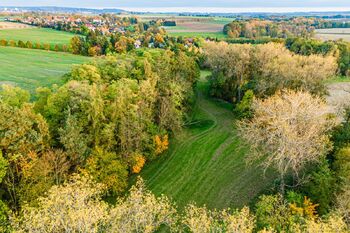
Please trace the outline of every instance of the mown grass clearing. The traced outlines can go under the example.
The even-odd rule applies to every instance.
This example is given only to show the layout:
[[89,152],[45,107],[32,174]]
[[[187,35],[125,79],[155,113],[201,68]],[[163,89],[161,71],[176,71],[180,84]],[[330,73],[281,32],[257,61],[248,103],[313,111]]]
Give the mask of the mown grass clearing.
[[9,83],[14,84],[31,91],[40,86],[49,86],[53,84],[62,84],[62,76],[69,71],[74,64],[81,64],[89,61],[91,58],[64,53],[52,52],[40,50],[6,47],[0,47],[0,83]]
[[0,39],[13,40],[17,42],[21,39],[24,43],[25,42],[29,41],[33,43],[43,43],[41,44],[47,43],[53,45],[57,45],[55,44],[61,45],[66,44],[67,46],[70,42],[70,39],[75,35],[71,33],[44,28],[24,28],[22,29],[6,29],[0,30]]
[[199,83],[197,89],[198,100],[194,111],[193,122],[182,134],[172,141],[169,151],[160,158],[146,166],[141,175],[146,181],[147,186],[157,195],[164,194],[170,197],[181,207],[191,202],[195,202],[199,205],[206,205],[210,208],[224,208],[229,207],[236,208],[248,205],[262,192],[268,191],[274,185],[275,177],[274,173],[269,171],[264,175],[263,169],[256,165],[247,165],[245,159],[248,152],[247,148],[243,146],[234,129],[234,118],[231,105],[221,101],[217,101],[207,97],[208,83],[204,77],[208,73],[203,72]]

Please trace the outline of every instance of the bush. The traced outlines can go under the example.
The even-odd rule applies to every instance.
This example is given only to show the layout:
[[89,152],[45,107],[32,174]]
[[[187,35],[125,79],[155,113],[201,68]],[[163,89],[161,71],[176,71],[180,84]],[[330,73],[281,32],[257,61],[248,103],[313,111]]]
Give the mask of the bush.
[[37,49],[41,49],[42,47],[41,48],[41,43],[37,42],[36,44],[35,42],[35,48]]
[[14,40],[10,40],[9,43],[10,46],[12,47],[16,47],[17,45],[15,41]]
[[58,47],[60,46],[56,44],[54,47],[54,51],[59,52],[57,51],[61,51],[60,47]]
[[262,195],[260,199],[256,205],[256,211],[257,225],[258,229],[263,229],[265,228],[273,230],[277,230],[278,232],[283,231],[288,231],[292,224],[292,214],[287,202],[283,199],[282,195]]
[[9,209],[5,203],[0,200],[0,232],[6,233],[8,232],[12,232],[10,231],[9,216]]
[[26,43],[26,48],[32,49],[33,47],[33,46],[32,42],[28,41]]
[[312,173],[307,183],[303,187],[302,189],[307,196],[311,197],[313,201],[319,204],[318,208],[318,212],[322,215],[327,214],[331,209],[333,203],[334,197],[336,190],[335,180],[334,175],[327,162],[324,160]]
[[3,46],[7,46],[8,45],[8,41],[4,39],[0,40],[0,45]]
[[44,50],[48,50],[48,52],[51,48],[51,45],[46,43],[43,45]]
[[252,90],[247,90],[249,91],[246,91],[241,102],[236,105],[235,112],[239,118],[251,118],[253,115],[253,111],[252,106],[254,98],[254,94]]
[[21,40],[19,40],[18,43],[18,47],[22,48],[26,48],[26,44]]

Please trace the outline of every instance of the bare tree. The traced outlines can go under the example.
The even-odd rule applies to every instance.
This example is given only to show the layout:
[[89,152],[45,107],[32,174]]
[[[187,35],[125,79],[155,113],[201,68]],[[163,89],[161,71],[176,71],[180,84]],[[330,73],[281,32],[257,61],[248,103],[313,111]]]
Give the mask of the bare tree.
[[331,147],[327,133],[336,123],[335,117],[332,117],[330,109],[321,98],[312,95],[307,92],[297,92],[284,90],[265,100],[254,100],[253,106],[254,114],[254,118],[250,120],[246,119],[239,122],[238,127],[240,135],[250,145],[253,152],[250,157],[251,161],[264,158],[266,167],[273,166],[277,169],[281,177],[281,191],[284,192],[284,179],[286,174],[291,171],[298,177],[298,172],[303,168],[306,163],[316,161],[330,149]]

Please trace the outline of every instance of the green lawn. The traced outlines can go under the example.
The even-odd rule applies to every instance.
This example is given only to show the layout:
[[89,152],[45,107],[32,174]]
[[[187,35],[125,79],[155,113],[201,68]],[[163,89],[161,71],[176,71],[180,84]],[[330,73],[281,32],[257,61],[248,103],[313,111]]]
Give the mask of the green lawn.
[[62,81],[62,76],[70,70],[73,64],[79,64],[88,62],[90,58],[66,53],[62,53],[39,50],[8,47],[0,47],[0,83],[11,83],[31,91],[40,86],[49,86],[53,84],[60,84]]
[[232,106],[221,101],[217,101],[207,97],[206,92],[208,85],[204,77],[206,73],[202,72],[202,76],[197,88],[197,93],[198,97],[192,124],[176,140],[172,139],[169,151],[157,160],[152,162],[144,168],[140,175],[145,179],[149,189],[157,195],[164,194],[170,197],[177,203],[180,208],[191,202],[195,202],[199,205],[206,205],[210,208],[217,208],[219,209],[229,207],[236,208],[248,205],[260,194],[268,190],[272,187],[275,180],[274,174],[270,171],[265,174],[261,168],[256,165],[247,166],[245,158],[249,150],[242,145],[240,140],[237,136],[234,127],[234,116],[232,112]]
[[29,28],[25,29],[10,29],[0,30],[0,39],[13,40],[17,42],[21,40],[25,42],[30,41],[34,43],[38,42],[43,43],[48,43],[52,45],[59,44],[57,45],[69,44],[70,40],[74,35],[74,34],[68,32],[58,31],[53,29],[41,28]]

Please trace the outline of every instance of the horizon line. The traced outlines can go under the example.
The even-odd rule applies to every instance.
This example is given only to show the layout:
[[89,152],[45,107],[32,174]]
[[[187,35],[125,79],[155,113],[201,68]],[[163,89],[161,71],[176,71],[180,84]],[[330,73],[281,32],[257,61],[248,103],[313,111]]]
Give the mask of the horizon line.
[[152,13],[234,13],[232,14],[241,13],[328,13],[350,13],[350,7],[117,7],[99,7],[59,6],[0,6],[2,8],[43,8],[47,7],[60,8],[82,9],[101,10],[107,9],[123,10],[129,12]]

